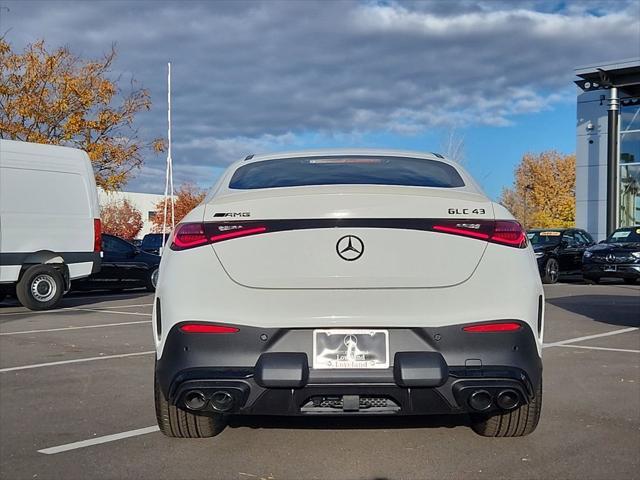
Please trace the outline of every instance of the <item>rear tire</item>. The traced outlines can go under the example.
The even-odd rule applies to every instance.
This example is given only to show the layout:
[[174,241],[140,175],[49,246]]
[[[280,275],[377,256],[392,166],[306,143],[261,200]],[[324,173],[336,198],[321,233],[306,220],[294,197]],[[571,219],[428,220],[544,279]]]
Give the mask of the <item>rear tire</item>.
[[16,295],[20,303],[25,307],[31,310],[45,310],[53,308],[60,302],[65,288],[63,277],[57,269],[49,265],[43,264],[39,264],[30,267],[26,270],[17,284],[16,289]]
[[152,270],[151,270],[147,276],[146,283],[146,288],[148,292],[155,292],[157,284],[157,283],[159,268],[157,267]]
[[530,403],[526,404],[507,412],[494,414],[489,416],[483,415],[472,416],[472,428],[479,435],[487,437],[518,437],[525,436],[531,433],[536,429],[541,415],[542,405],[542,380],[535,396]]
[[168,437],[177,438],[206,438],[213,437],[222,432],[226,425],[226,422],[222,414],[197,415],[178,408],[174,405],[170,404],[162,392],[157,380],[154,380],[154,388],[155,406],[157,422],[161,432]]
[[558,261],[554,258],[549,258],[545,263],[544,268],[544,272],[542,278],[542,283],[549,284],[553,284],[557,282],[559,278],[559,266]]

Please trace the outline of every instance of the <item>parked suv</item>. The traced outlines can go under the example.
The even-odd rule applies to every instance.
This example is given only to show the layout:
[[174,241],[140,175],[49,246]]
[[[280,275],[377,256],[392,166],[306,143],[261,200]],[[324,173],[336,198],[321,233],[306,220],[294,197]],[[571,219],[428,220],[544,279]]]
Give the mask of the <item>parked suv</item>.
[[640,278],[640,224],[632,227],[619,228],[606,239],[585,251],[583,258],[583,277],[588,281],[598,283],[603,277],[622,278],[627,284],[635,284]]
[[582,260],[583,254],[587,248],[595,244],[593,239],[585,230],[573,228],[566,229],[533,229],[528,231],[527,235],[534,250],[543,284],[556,283],[562,274],[580,274],[582,270]]
[[544,295],[534,256],[522,227],[505,208],[486,197],[465,170],[442,155],[378,150],[331,150],[257,156],[230,165],[208,197],[178,224],[162,259],[153,313],[156,354],[155,377],[156,416],[161,432],[172,437],[192,438],[218,435],[231,415],[373,415],[415,415],[470,414],[474,431],[488,437],[514,437],[529,434],[537,427],[542,401],[542,345],[544,325]]
[[151,292],[155,291],[161,257],[154,254],[142,251],[131,243],[114,235],[102,234],[102,248],[103,252],[102,265],[100,272],[73,282],[73,289],[78,290],[104,289],[119,290],[144,287]]

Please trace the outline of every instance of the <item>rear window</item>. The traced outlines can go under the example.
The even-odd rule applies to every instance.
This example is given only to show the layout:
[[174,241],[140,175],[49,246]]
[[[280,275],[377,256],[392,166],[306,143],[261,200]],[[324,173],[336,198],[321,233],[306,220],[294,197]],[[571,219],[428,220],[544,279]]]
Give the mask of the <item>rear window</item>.
[[248,164],[237,169],[230,180],[229,189],[253,189],[321,185],[356,184],[390,185],[447,188],[464,187],[464,182],[455,168],[445,163],[433,160],[397,157],[348,156],[342,157],[333,156],[329,157],[319,157],[266,160]]

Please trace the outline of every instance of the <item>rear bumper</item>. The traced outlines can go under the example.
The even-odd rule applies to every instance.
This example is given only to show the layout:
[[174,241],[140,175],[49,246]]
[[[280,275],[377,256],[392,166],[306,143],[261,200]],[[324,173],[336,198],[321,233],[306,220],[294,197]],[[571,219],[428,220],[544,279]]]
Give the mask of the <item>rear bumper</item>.
[[341,414],[439,414],[473,412],[471,396],[480,391],[487,392],[490,403],[485,412],[499,409],[496,400],[501,392],[512,392],[520,404],[529,402],[541,381],[542,365],[533,331],[522,322],[522,329],[512,332],[486,333],[467,333],[458,325],[436,328],[389,328],[389,357],[392,365],[387,369],[361,369],[329,370],[312,368],[312,329],[269,329],[241,326],[238,333],[219,335],[182,333],[177,325],[169,332],[162,357],[156,362],[156,378],[167,399],[181,408],[189,409],[189,396],[202,395],[203,412],[216,412],[216,399],[226,398],[222,411],[226,413],[272,415]]

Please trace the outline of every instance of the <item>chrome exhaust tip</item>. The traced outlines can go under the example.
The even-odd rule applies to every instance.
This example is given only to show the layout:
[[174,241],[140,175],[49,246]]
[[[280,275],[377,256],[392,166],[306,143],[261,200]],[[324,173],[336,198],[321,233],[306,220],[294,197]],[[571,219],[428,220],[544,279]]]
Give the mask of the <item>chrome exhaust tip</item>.
[[497,395],[496,402],[497,406],[505,410],[511,410],[515,408],[519,405],[520,401],[518,393],[516,391],[508,389],[509,390],[503,390]]
[[477,411],[484,411],[490,408],[492,404],[492,398],[489,392],[483,389],[474,391],[469,397],[468,403],[471,408]]
[[186,393],[184,397],[184,405],[191,410],[201,410],[205,407],[207,402],[205,397],[203,393],[197,390],[193,390]]
[[211,404],[214,410],[221,412],[226,412],[231,410],[234,406],[235,401],[232,395],[225,391],[217,391],[212,395],[211,400]]

